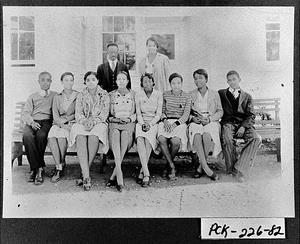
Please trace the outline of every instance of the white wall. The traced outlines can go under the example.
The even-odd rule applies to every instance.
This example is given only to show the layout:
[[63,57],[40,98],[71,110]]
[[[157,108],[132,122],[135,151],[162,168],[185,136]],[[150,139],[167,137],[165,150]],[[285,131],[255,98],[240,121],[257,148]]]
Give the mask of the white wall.
[[227,87],[226,78],[226,73],[230,70],[235,69],[240,73],[242,80],[241,87],[252,94],[254,98],[269,97],[277,97],[281,95],[281,84],[285,85],[293,81],[293,12],[290,10],[284,10],[275,13],[280,18],[280,62],[275,63],[265,61],[266,46],[265,35],[265,25],[267,17],[274,16],[272,9],[235,8],[228,9],[224,8],[217,11],[209,8],[199,14],[199,16],[195,16],[185,19],[186,41],[188,49],[193,50],[193,52],[187,50],[187,58],[184,63],[190,65],[185,65],[186,73],[192,74],[192,72],[198,68],[203,68],[207,70],[209,75],[209,86],[214,89],[219,89]]

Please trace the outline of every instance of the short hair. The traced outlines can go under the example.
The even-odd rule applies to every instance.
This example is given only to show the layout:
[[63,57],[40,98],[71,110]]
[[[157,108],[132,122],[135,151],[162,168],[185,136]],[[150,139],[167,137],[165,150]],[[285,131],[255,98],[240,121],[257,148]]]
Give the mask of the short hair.
[[195,74],[203,75],[206,79],[207,81],[208,79],[208,74],[206,70],[202,69],[197,69],[197,70],[193,72],[193,78],[195,78]]
[[177,77],[181,79],[181,82],[183,82],[183,79],[181,75],[177,73],[172,73],[169,77],[169,82],[170,84],[172,80]]
[[119,74],[123,74],[127,76],[126,77],[128,81],[127,85],[126,86],[127,89],[130,89],[130,85],[129,74],[125,71],[119,71],[117,75],[118,77]]
[[234,70],[232,70],[228,72],[226,76],[227,79],[228,77],[228,76],[232,75],[236,75],[240,80],[240,76],[238,72]]
[[159,45],[159,44],[156,38],[152,36],[148,38],[146,42],[146,44],[147,46],[149,41],[153,41],[157,47],[158,49]]
[[144,77],[148,77],[149,79],[153,81],[153,87],[155,85],[154,81],[154,77],[149,73],[144,73],[140,78],[140,86],[143,87],[143,81]]
[[93,75],[97,78],[95,79],[98,79],[97,73],[93,71],[89,71],[85,73],[84,78],[84,84],[86,84],[86,80],[89,75]]
[[63,78],[68,75],[72,76],[74,80],[74,76],[73,73],[69,72],[66,72],[62,74],[61,77],[61,81],[63,81]]
[[52,79],[52,75],[48,72],[46,71],[44,71],[40,73],[38,77],[39,80],[40,78],[40,76],[45,75],[49,75],[50,77],[50,79]]
[[107,49],[111,46],[115,46],[119,49],[118,45],[115,43],[112,42],[107,44]]

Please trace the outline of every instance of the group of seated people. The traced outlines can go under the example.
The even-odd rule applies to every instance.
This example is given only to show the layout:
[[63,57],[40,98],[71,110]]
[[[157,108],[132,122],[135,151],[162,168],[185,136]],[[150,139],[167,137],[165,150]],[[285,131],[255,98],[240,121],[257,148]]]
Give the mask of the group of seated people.
[[[123,175],[121,166],[125,154],[135,143],[141,163],[141,167],[136,181],[144,187],[151,185],[151,176],[148,165],[151,152],[160,153],[165,157],[167,163],[162,176],[172,181],[177,179],[174,158],[180,150],[196,152],[200,162],[196,165],[195,174],[196,179],[206,174],[211,180],[218,180],[218,175],[207,165],[207,159],[210,152],[216,157],[223,150],[228,174],[232,174],[237,180],[242,181],[251,168],[258,148],[262,139],[257,135],[253,126],[255,118],[252,96],[239,88],[240,76],[236,71],[232,70],[227,75],[228,89],[217,91],[207,88],[208,74],[204,69],[197,69],[193,74],[196,89],[186,92],[182,90],[183,79],[180,74],[174,73],[169,76],[170,91],[161,92],[155,89],[155,80],[151,74],[145,72],[140,79],[141,91],[135,92],[130,87],[128,72],[120,71],[117,75],[116,80],[117,88],[109,92],[101,88],[96,72],[90,71],[84,75],[84,83],[86,87],[80,92],[73,90],[74,76],[71,72],[66,72],[61,75],[62,92],[58,93],[49,90],[52,81],[51,74],[45,71],[39,74],[40,91],[31,95],[26,102],[23,114],[24,125],[23,140],[31,171],[29,181],[37,185],[42,184],[45,164],[44,154],[47,144],[51,150],[56,167],[51,179],[53,183],[58,182],[62,177],[66,163],[65,156],[68,147],[76,147],[79,162],[81,169],[81,175],[76,182],[76,186],[82,186],[87,192],[92,186],[90,168],[97,152],[106,154],[110,148],[113,154],[115,166],[106,186],[115,186],[120,193],[124,187]],[[239,158],[235,150],[235,138],[244,138],[246,143]]]

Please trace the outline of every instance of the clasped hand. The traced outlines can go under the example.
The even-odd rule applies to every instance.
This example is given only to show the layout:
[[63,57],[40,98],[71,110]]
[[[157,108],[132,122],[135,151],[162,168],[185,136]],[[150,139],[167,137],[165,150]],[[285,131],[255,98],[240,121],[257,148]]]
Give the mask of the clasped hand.
[[89,118],[91,119],[89,119],[84,123],[84,127],[85,131],[89,132],[90,131],[93,129],[94,125],[93,119]]
[[177,125],[174,123],[170,124],[166,118],[164,121],[164,130],[169,133],[172,132]]
[[203,115],[199,115],[195,117],[193,117],[192,122],[193,122],[197,124],[207,125],[209,122],[209,118],[207,117],[201,116]]
[[245,130],[245,127],[241,126],[236,133],[236,137],[238,138],[242,138],[244,134]]
[[124,124],[130,123],[131,119],[130,121],[130,118],[122,117],[120,118],[113,118],[112,117],[111,122],[115,123]]

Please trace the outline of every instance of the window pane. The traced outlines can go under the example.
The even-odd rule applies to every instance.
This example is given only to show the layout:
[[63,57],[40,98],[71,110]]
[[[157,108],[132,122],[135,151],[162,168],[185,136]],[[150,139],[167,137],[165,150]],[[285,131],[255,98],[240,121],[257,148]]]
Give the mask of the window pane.
[[27,16],[20,16],[19,19],[19,30],[30,31],[34,31],[34,17],[30,16],[26,17]]
[[136,66],[135,53],[126,53],[125,55],[126,59],[126,63],[125,63],[127,66],[129,70],[135,70],[136,68]]
[[128,32],[134,32],[135,30],[135,17],[125,17],[125,31]]
[[20,34],[19,45],[19,59],[22,60],[34,60],[34,33],[28,32],[26,33],[22,33]]
[[124,34],[125,42],[125,50],[128,51],[135,51],[136,49],[136,45],[135,34]]
[[124,38],[124,34],[114,34],[114,41],[118,46],[120,51],[124,51],[125,45]]
[[18,30],[18,17],[16,16],[12,16],[11,19],[11,28],[15,30]]
[[103,32],[113,32],[113,17],[111,16],[105,16],[102,18],[103,24]]
[[16,33],[11,33],[11,60],[18,60],[18,34]]
[[118,60],[122,62],[123,64],[124,62],[124,52],[119,52],[119,55]]
[[107,51],[107,44],[113,42],[113,34],[103,34],[103,51]]
[[103,63],[107,61],[107,52],[103,52]]
[[268,23],[270,24],[266,24],[266,30],[280,30],[280,24],[278,23]]
[[124,32],[124,17],[114,17],[114,31],[117,32]]
[[281,32],[277,31],[266,32],[266,57],[267,61],[277,61],[280,59],[279,52],[280,33]]

